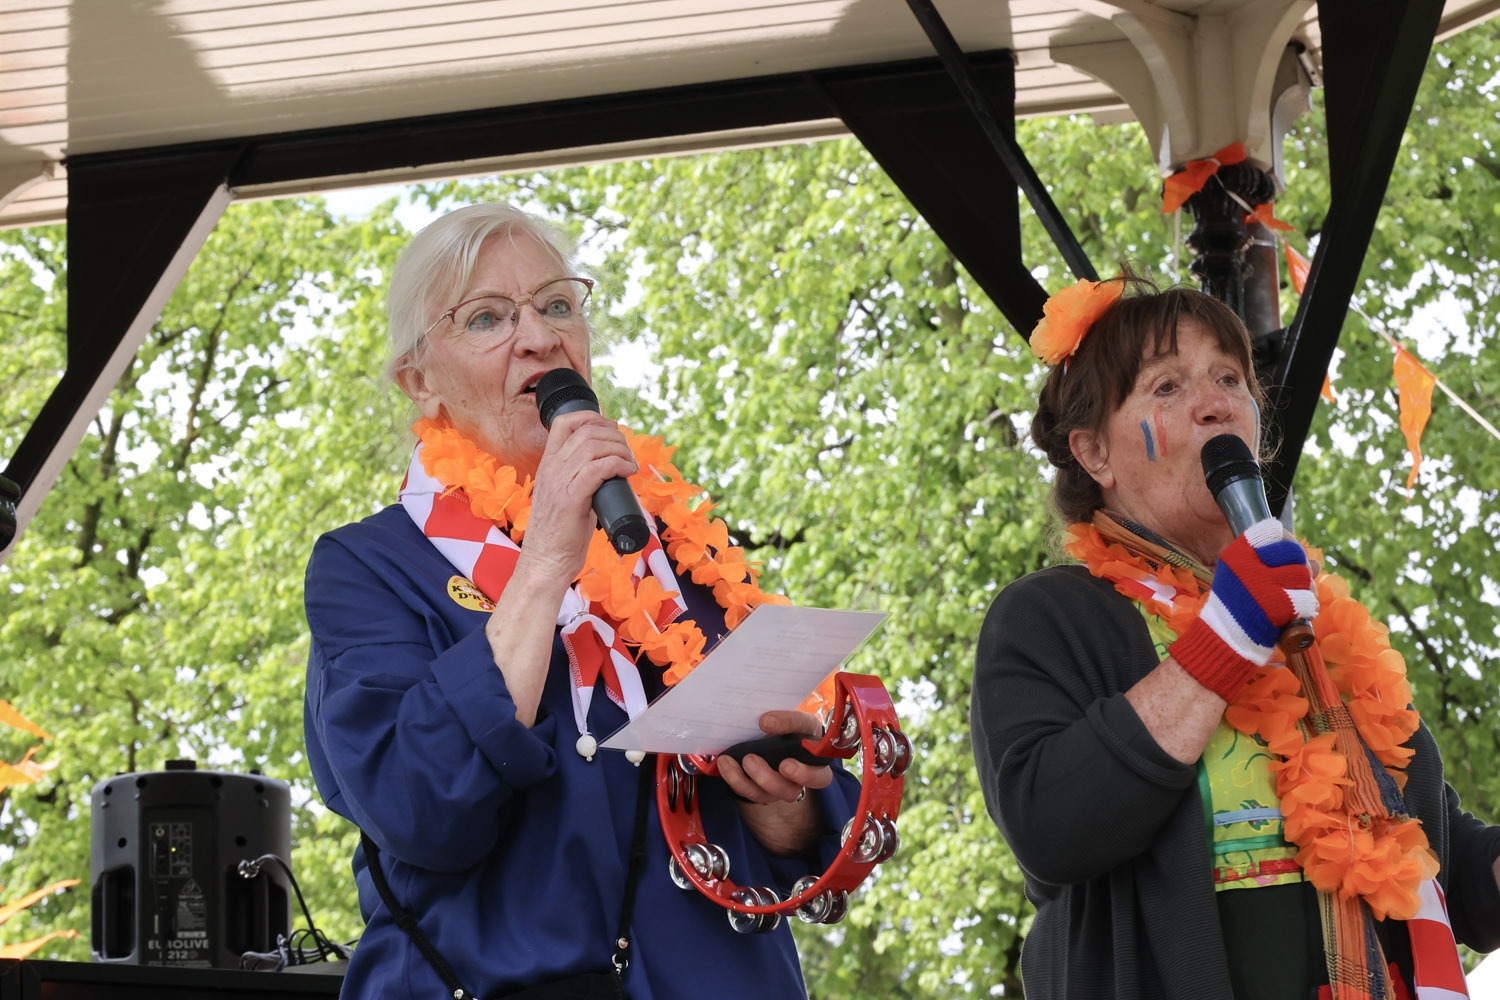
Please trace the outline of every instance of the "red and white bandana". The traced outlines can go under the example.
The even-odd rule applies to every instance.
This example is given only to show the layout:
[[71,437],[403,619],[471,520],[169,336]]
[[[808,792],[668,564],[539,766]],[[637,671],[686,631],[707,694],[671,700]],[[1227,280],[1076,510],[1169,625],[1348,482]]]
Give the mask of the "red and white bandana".
[[[461,488],[450,489],[427,473],[420,460],[422,444],[416,446],[398,499],[415,524],[449,562],[491,601],[496,603],[514,571],[521,548],[495,524],[472,513],[467,495]],[[574,584],[565,592],[556,620],[570,664],[575,722],[580,735],[579,752],[592,759],[594,743],[586,721],[598,678],[603,677],[607,696],[633,719],[646,708],[647,701],[635,661],[598,604],[589,604]],[[676,595],[663,604],[656,625],[663,628],[686,611],[680,585],[652,524],[650,540],[637,559],[633,575],[637,581],[650,571],[664,591]]]

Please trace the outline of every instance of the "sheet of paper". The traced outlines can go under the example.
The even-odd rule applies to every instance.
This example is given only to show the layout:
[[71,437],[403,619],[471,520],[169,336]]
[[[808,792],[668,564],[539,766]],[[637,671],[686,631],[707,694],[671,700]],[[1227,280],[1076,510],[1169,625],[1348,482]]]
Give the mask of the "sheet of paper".
[[724,638],[687,677],[657,698],[646,711],[601,742],[603,749],[715,755],[731,745],[763,735],[757,719],[768,710],[795,709],[818,684],[851,656],[887,617],[886,613],[823,609],[770,604],[760,606]]

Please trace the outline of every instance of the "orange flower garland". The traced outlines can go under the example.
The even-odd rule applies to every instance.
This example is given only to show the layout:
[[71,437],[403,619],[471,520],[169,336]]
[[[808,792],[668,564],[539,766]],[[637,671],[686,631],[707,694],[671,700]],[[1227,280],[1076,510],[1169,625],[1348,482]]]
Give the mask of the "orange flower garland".
[[[1418,885],[1438,872],[1437,862],[1417,819],[1352,814],[1346,806],[1345,789],[1353,783],[1332,731],[1308,737],[1305,719],[1311,705],[1289,667],[1274,662],[1260,668],[1224,714],[1235,730],[1262,740],[1279,760],[1271,765],[1284,819],[1284,836],[1299,848],[1296,858],[1310,882],[1321,891],[1365,899],[1376,919],[1409,919],[1419,910]],[[1315,582],[1321,610],[1312,623],[1318,647],[1364,743],[1398,784],[1405,785],[1405,767],[1414,752],[1404,745],[1419,725],[1403,658],[1389,646],[1388,630],[1351,596],[1343,579],[1322,571]],[[1065,551],[1085,564],[1093,575],[1114,582],[1118,592],[1141,603],[1180,636],[1208,598],[1204,583],[1189,570],[1168,566],[1154,568],[1123,545],[1106,540],[1092,524],[1075,524],[1068,527]],[[1173,596],[1170,601],[1142,596],[1142,585],[1154,583]]]
[[[684,481],[671,460],[676,448],[666,447],[661,438],[635,434],[622,427],[639,469],[628,481],[647,512],[665,524],[660,540],[680,573],[689,573],[694,582],[711,587],[716,601],[724,611],[726,625],[733,630],[758,604],[790,604],[784,596],[763,593],[757,584],[758,566],[747,561],[742,548],[729,546],[727,526],[707,516],[714,505],[706,499],[692,507],[687,502],[705,491]],[[627,645],[643,650],[653,663],[664,668],[664,681],[675,685],[702,661],[707,639],[692,620],[658,624],[671,609],[665,607],[677,592],[665,591],[652,575],[633,579],[638,555],[619,556],[602,530],[595,532],[576,583],[585,599],[600,606]],[[523,539],[531,510],[533,482],[529,476],[518,481],[514,468],[501,463],[446,422],[422,418],[411,429],[423,443],[422,462],[427,472],[450,489],[464,489],[474,515],[491,521],[518,543]]]
[[1029,338],[1029,347],[1035,355],[1051,367],[1072,358],[1090,328],[1123,294],[1123,285],[1117,281],[1096,282],[1088,280],[1081,280],[1049,297],[1044,305],[1044,317],[1034,328]]

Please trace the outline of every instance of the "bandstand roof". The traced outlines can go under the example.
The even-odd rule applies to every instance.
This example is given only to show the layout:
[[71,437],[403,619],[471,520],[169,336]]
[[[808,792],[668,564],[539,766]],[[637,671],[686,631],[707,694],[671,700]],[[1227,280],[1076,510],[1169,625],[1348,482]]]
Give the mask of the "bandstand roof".
[[[297,194],[397,181],[852,134],[861,138],[1020,330],[1040,312],[1041,293],[1019,257],[1017,192],[1028,200],[1077,272],[1086,269],[1061,212],[1046,199],[1046,168],[1033,169],[1012,139],[1015,117],[1086,112],[1145,125],[1162,170],[1240,137],[1274,165],[1274,103],[1301,86],[1326,86],[1330,138],[1343,165],[1304,308],[1292,325],[1278,373],[1290,401],[1316,397],[1430,44],[1500,12],[1498,0],[442,0],[8,0],[0,5],[0,226],[69,223],[69,368],[4,472],[17,486],[23,528],[224,206],[235,198]],[[1302,434],[1296,405],[1287,408],[1291,473]],[[1017,183],[996,201],[978,190],[1007,174]],[[1309,340],[1319,308],[1334,320],[1332,334]],[[1220,92],[1202,85],[1209,67],[1234,81]]]

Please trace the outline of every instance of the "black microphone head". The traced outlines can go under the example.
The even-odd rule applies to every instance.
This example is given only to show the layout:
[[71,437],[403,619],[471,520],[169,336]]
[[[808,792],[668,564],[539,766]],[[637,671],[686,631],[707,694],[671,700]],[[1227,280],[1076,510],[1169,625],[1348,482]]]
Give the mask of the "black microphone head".
[[564,403],[580,401],[589,404],[586,408],[599,412],[598,397],[581,374],[569,368],[558,368],[545,373],[534,387],[541,421],[548,430],[559,409]]
[[1209,490],[1216,497],[1231,483],[1245,479],[1261,480],[1260,468],[1245,442],[1236,435],[1227,433],[1213,437],[1203,445],[1200,457]]

